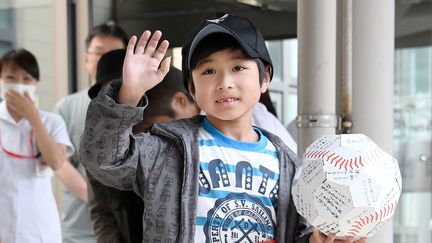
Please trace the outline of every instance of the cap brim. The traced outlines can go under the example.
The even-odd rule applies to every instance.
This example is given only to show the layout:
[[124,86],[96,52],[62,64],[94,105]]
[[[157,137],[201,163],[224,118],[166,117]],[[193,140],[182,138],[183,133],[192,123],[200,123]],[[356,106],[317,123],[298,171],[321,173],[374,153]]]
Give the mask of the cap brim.
[[98,94],[101,89],[101,84],[99,83],[97,83],[93,85],[88,91],[88,97],[89,95],[90,99],[92,99],[98,96]]
[[201,41],[203,39],[207,36],[211,34],[218,33],[224,33],[233,36],[239,43],[247,53],[248,54],[252,57],[259,57],[258,53],[250,47],[244,44],[236,35],[226,28],[220,25],[215,24],[213,23],[209,23],[198,32],[195,37],[192,41],[189,48],[187,63],[187,67],[190,69],[191,68],[190,63],[192,56],[193,53],[196,47]]

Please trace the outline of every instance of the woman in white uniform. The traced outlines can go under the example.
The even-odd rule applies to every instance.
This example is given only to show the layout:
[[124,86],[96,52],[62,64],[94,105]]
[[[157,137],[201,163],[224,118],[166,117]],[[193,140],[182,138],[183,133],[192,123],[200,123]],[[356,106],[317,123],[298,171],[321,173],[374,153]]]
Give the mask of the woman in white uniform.
[[5,53],[0,60],[0,87],[2,99],[0,106],[0,237],[1,243],[61,243],[61,232],[58,212],[52,190],[51,179],[52,171],[60,168],[62,164],[73,152],[73,148],[69,139],[64,122],[61,117],[56,114],[39,110],[34,103],[34,92],[39,79],[39,71],[37,61],[31,53],[23,49],[17,49]]

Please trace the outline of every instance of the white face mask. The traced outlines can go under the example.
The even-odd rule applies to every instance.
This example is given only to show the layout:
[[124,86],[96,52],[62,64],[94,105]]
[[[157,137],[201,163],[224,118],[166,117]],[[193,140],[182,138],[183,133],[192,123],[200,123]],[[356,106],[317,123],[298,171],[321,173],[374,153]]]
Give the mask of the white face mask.
[[12,83],[8,83],[0,82],[0,95],[1,99],[5,100],[5,94],[6,90],[12,90],[16,91],[22,95],[24,95],[24,92],[27,92],[30,97],[33,101],[36,101],[36,97],[35,93],[36,89],[36,85],[16,84]]

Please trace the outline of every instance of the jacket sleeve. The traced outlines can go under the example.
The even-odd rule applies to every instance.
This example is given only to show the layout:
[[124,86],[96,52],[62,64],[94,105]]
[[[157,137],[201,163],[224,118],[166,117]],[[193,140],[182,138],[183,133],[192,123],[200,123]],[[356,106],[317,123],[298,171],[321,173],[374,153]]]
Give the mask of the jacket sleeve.
[[[313,227],[309,224],[305,218],[298,213],[292,197],[291,196],[290,203],[289,213],[293,215],[292,217],[297,219],[296,235],[295,240],[296,243],[309,243],[309,239],[312,233]],[[295,172],[292,186],[296,180],[297,181],[300,176],[301,171],[302,163],[301,159],[297,156],[293,154],[290,154],[290,158],[293,162],[295,167]]]
[[135,107],[119,104],[115,100],[116,95],[121,85],[120,80],[104,87],[97,97],[91,101],[87,112],[85,127],[84,132],[81,138],[80,149],[80,159],[82,163],[91,175],[102,184],[122,190],[133,190],[142,195],[142,186],[148,174],[149,170],[158,158],[156,151],[163,151],[167,141],[161,141],[162,137],[151,135],[148,133],[142,133],[135,135],[132,132],[132,126],[136,124],[142,120],[144,109],[147,103],[146,99],[140,102],[140,107]]
[[[292,223],[288,223],[288,228],[286,232],[285,238],[285,242],[305,243],[309,243],[309,239],[312,233],[313,228],[307,221],[307,220],[298,213],[291,194],[289,201],[289,205],[287,215],[287,219]],[[292,162],[292,164],[294,171],[292,175],[290,176],[291,180],[290,187],[290,191],[292,186],[299,177],[300,176],[302,163],[301,159],[291,151],[286,152],[288,156],[287,160]]]

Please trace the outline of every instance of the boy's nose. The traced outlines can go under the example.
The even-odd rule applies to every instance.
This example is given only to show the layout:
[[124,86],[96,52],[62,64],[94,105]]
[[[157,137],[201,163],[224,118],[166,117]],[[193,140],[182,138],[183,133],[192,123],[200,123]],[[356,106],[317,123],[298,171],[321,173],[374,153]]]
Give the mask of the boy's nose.
[[231,89],[234,88],[234,80],[233,80],[231,75],[223,73],[219,75],[219,80],[217,88],[219,90],[227,89]]

